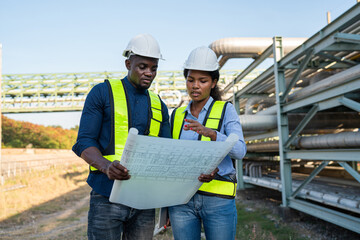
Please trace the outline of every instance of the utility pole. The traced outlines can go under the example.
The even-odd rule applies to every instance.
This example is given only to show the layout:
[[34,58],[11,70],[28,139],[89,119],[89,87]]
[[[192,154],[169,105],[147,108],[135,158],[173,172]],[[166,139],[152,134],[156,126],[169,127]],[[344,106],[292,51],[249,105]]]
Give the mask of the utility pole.
[[329,10],[327,13],[327,24],[330,24],[331,20],[331,15]]

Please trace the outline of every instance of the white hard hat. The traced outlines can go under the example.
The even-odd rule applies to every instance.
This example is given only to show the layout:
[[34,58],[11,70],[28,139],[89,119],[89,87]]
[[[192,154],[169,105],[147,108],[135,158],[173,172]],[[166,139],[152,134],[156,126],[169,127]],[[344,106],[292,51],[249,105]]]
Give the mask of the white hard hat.
[[132,38],[123,52],[123,56],[128,57],[132,54],[148,57],[160,59],[163,59],[161,54],[159,45],[155,38],[153,37],[149,34],[141,34]]
[[213,71],[218,70],[219,66],[217,59],[217,57],[214,51],[207,47],[203,46],[204,47],[199,47],[193,50],[184,64],[184,69],[200,70],[205,71]]

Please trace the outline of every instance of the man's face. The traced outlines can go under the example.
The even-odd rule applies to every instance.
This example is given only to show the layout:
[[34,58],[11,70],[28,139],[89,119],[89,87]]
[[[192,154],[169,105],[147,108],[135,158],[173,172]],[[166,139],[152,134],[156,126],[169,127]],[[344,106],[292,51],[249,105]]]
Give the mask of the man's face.
[[128,69],[128,78],[134,87],[135,87],[139,89],[147,89],[150,87],[153,80],[156,77],[158,65],[158,59],[154,58],[144,57],[136,55],[134,55],[125,61],[126,68]]

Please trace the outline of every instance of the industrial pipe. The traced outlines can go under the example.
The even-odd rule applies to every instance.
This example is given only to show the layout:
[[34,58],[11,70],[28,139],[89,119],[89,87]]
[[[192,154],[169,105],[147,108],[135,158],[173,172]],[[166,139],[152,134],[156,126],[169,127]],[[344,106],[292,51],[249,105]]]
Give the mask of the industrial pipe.
[[316,149],[323,148],[345,148],[360,147],[360,132],[344,132],[340,133],[334,134],[329,134],[317,136],[305,137],[299,137],[294,141],[293,145],[299,148],[311,149],[312,148]]
[[252,97],[247,100],[245,106],[245,114],[253,114],[253,110],[255,109],[255,105],[257,107],[256,111],[260,111],[264,108],[266,108],[275,104],[275,99],[273,96],[272,98],[268,97],[264,97],[256,96],[257,97]]
[[[304,130],[317,129],[331,129],[346,128],[344,129],[358,128],[360,125],[360,115],[355,112],[318,112],[313,118],[305,127]],[[242,126],[243,131],[264,131],[278,128],[277,127],[277,115],[261,115],[257,114],[255,115],[240,115],[240,122]],[[292,113],[288,114],[289,124],[289,129],[290,131],[295,129],[305,116],[307,114],[301,113]]]
[[310,85],[288,96],[288,100],[291,101],[297,99],[317,93],[325,89],[328,89],[337,85],[351,81],[357,78],[359,78],[360,74],[360,64],[355,66],[348,69],[331,76],[320,81]]
[[[256,58],[262,54],[273,42],[273,38],[245,38],[236,37],[232,38],[225,38],[217,40],[210,44],[209,47],[216,53],[218,57],[222,56],[219,62],[220,68],[225,64],[228,59],[233,58]],[[308,38],[283,38],[284,55],[290,52],[302,44]]]
[[[293,146],[302,149],[319,149],[342,148],[356,148],[360,147],[360,132],[341,132],[343,133],[330,134],[326,134],[318,136],[314,136],[304,137],[300,136],[293,142]],[[267,141],[269,142],[264,142],[249,144],[247,144],[247,152],[277,152],[279,149],[279,145],[278,141]]]

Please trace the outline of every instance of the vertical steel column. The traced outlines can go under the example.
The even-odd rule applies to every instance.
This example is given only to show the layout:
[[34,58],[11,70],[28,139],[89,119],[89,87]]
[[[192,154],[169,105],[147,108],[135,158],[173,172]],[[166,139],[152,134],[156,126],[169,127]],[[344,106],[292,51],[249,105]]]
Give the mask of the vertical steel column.
[[243,160],[241,159],[236,159],[236,163],[237,177],[237,190],[244,189],[245,189],[245,186],[243,178]]
[[238,115],[240,115],[240,98],[236,98],[235,83],[235,78],[232,82],[233,98],[232,96],[233,100],[233,104],[235,108]]
[[237,98],[239,99],[235,99],[234,106],[238,115],[240,115],[240,102],[241,98]]
[[273,40],[274,69],[276,97],[277,117],[279,140],[280,169],[282,188],[282,206],[288,206],[288,199],[291,195],[292,191],[291,164],[290,160],[285,158],[285,149],[284,145],[288,140],[289,136],[288,121],[287,114],[282,112],[283,106],[282,97],[286,90],[285,78],[284,73],[284,69],[278,66],[278,61],[284,56],[282,41],[282,37],[274,37]]

